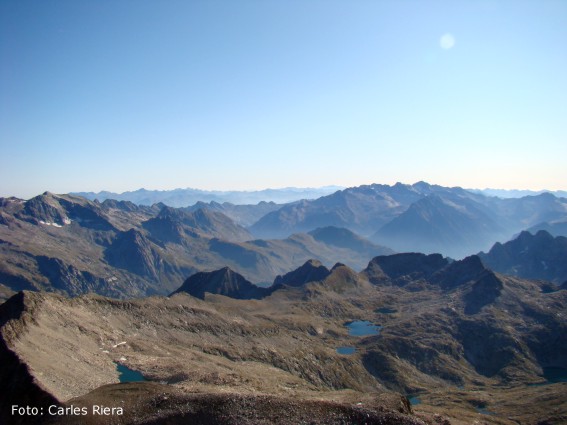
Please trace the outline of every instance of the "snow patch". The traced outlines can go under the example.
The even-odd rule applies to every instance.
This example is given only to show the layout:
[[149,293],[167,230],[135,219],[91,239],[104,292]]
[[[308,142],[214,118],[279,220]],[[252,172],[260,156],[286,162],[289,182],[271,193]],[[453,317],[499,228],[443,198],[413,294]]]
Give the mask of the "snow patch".
[[51,226],[59,228],[63,227],[62,225],[52,222],[45,222],[41,220],[40,219],[39,223],[44,225]]
[[121,342],[112,346],[112,348],[117,348],[119,346],[126,344],[126,341],[122,341],[124,342]]

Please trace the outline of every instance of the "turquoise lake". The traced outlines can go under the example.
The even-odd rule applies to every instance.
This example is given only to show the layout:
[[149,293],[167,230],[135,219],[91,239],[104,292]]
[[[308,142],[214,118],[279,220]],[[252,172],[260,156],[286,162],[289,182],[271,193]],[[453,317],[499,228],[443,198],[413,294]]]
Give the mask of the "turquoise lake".
[[146,381],[143,375],[139,372],[131,369],[121,364],[117,364],[116,366],[119,373],[119,380],[121,383],[132,382],[137,382]]
[[421,404],[421,401],[419,397],[415,396],[408,396],[408,399],[411,405],[417,405]]
[[336,350],[338,354],[347,355],[353,355],[356,350],[356,348],[354,347],[348,347],[344,346],[346,347],[338,347]]
[[344,324],[349,330],[349,335],[354,336],[363,336],[378,335],[380,330],[382,327],[374,324],[368,321],[355,321]]

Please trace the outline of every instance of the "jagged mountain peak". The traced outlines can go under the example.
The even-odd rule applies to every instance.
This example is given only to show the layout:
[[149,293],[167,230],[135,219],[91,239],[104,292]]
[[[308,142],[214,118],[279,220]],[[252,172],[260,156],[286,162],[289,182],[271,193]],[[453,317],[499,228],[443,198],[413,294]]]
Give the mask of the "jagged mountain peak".
[[338,262],[331,268],[331,272],[332,272],[336,269],[342,267],[349,267],[342,263]]
[[535,235],[527,231],[522,232],[514,239],[503,244],[497,243],[486,253],[482,252],[478,254],[484,263],[490,268],[498,272],[528,279],[541,279],[550,281],[558,285],[567,280],[567,238],[560,236],[554,237],[545,230],[540,230]]
[[449,264],[437,272],[433,275],[431,281],[446,289],[454,288],[468,282],[479,279],[491,272],[485,267],[480,258],[476,255],[472,255],[460,260],[454,261]]
[[175,294],[184,292],[201,299],[205,299],[205,293],[217,294],[238,299],[259,299],[269,294],[269,290],[265,288],[261,288],[250,282],[241,275],[233,270],[229,267],[225,266],[224,268],[209,272],[199,272],[189,277],[180,288],[173,292],[170,296]]
[[301,286],[307,283],[315,281],[323,281],[331,272],[319,261],[311,258],[298,268],[282,276],[277,276],[274,282],[274,286],[278,285]]

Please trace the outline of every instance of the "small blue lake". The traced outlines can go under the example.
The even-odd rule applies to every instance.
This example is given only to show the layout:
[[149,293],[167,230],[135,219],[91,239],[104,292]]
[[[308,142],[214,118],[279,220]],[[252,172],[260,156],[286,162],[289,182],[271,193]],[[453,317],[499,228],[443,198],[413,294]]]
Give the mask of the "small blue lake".
[[345,324],[345,325],[349,330],[349,335],[354,336],[363,336],[378,335],[380,330],[383,326],[376,325],[368,321],[353,321]]
[[338,347],[336,350],[338,354],[347,355],[353,355],[356,350],[356,348],[354,347],[350,347],[344,346],[346,347]]
[[417,405],[421,404],[421,401],[419,397],[415,396],[408,396],[408,399],[411,405]]
[[137,382],[146,381],[143,375],[139,372],[131,369],[121,364],[116,364],[119,375],[119,380],[121,383],[132,382]]

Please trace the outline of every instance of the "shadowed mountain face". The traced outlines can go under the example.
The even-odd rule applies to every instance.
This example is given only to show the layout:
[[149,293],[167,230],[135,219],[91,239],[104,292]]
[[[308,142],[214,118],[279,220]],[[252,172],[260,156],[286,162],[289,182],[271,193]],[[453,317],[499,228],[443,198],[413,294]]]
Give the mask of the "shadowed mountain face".
[[328,269],[318,261],[314,260],[309,260],[303,265],[301,267],[282,276],[277,276],[274,282],[274,285],[301,286],[309,282],[324,280],[330,273]]
[[498,243],[493,246],[488,253],[480,253],[479,256],[488,267],[499,272],[528,279],[544,279],[560,285],[567,280],[567,238],[559,236],[555,238],[545,231],[541,230],[534,235],[526,231],[521,233],[517,238],[504,244]]
[[281,290],[284,286],[291,287],[302,287],[311,282],[322,282],[331,276],[340,274],[342,280],[350,281],[354,280],[348,274],[357,275],[350,268],[338,263],[330,270],[316,260],[311,259],[300,267],[281,276],[277,276],[270,287],[259,287],[246,280],[243,276],[226,267],[212,272],[200,272],[189,277],[179,289],[173,292],[170,296],[180,292],[184,292],[201,299],[205,299],[205,293],[222,295],[236,299],[260,299],[271,295],[274,291]]
[[202,272],[194,274],[185,281],[182,286],[170,295],[182,292],[185,292],[197,298],[204,299],[205,293],[224,295],[236,299],[260,299],[269,294],[268,288],[260,288],[248,281],[242,276],[226,267],[212,272]]
[[[286,409],[312,409],[313,423],[356,423],[358,416],[336,422],[333,418],[356,409],[364,413],[367,423],[456,423],[472,423],[479,418],[478,406],[495,414],[482,419],[486,424],[560,423],[567,413],[564,384],[547,382],[548,370],[567,370],[567,326],[562,316],[567,309],[567,291],[542,292],[543,283],[503,276],[486,269],[476,255],[452,263],[437,255],[404,254],[373,259],[365,271],[358,273],[339,263],[329,271],[313,260],[288,275],[303,276],[304,284],[275,286],[262,297],[249,296],[259,289],[229,269],[193,275],[173,296],[121,301],[90,295],[69,299],[55,294],[24,292],[0,305],[0,356],[11,364],[0,372],[0,387],[12,389],[0,402],[0,420],[13,419],[8,412],[16,394],[27,394],[31,405],[54,404],[87,406],[119,399],[131,424],[148,423],[150,417],[179,422],[205,409],[209,417],[226,418],[225,402],[244,423],[285,423],[295,412],[278,419]],[[151,383],[119,384],[116,362],[142,373]],[[365,320],[380,327],[378,334],[351,337],[345,324]],[[408,403],[396,393],[419,395],[418,417],[412,416]],[[354,347],[353,355],[338,354],[337,347]],[[319,269],[323,274],[307,278]]]
[[153,247],[150,241],[141,233],[134,229],[124,232],[119,232],[110,245],[105,251],[105,256],[107,261],[111,266],[124,269],[143,277],[147,276],[151,279],[158,280],[160,275],[163,270],[163,261],[160,257],[160,255]]
[[373,259],[365,271],[371,282],[378,284],[383,280],[404,281],[410,282],[422,279],[427,279],[442,268],[448,265],[448,261],[439,254],[433,254],[429,255],[418,253],[407,253],[403,254],[398,254],[387,256],[380,256]]
[[251,240],[249,232],[219,212],[202,209],[190,211],[157,204],[150,207],[137,205],[126,201],[105,200],[102,204],[73,196],[46,193],[28,201],[11,198],[0,199],[0,284],[11,290],[44,290],[76,295],[93,291],[100,294],[120,298],[169,293],[175,289],[190,275],[198,271],[215,269],[227,266],[254,282],[271,283],[276,276],[299,266],[309,259],[314,258],[330,266],[340,260],[360,271],[375,254],[389,251],[362,240],[350,246],[334,246],[305,234],[294,235],[284,240]]

